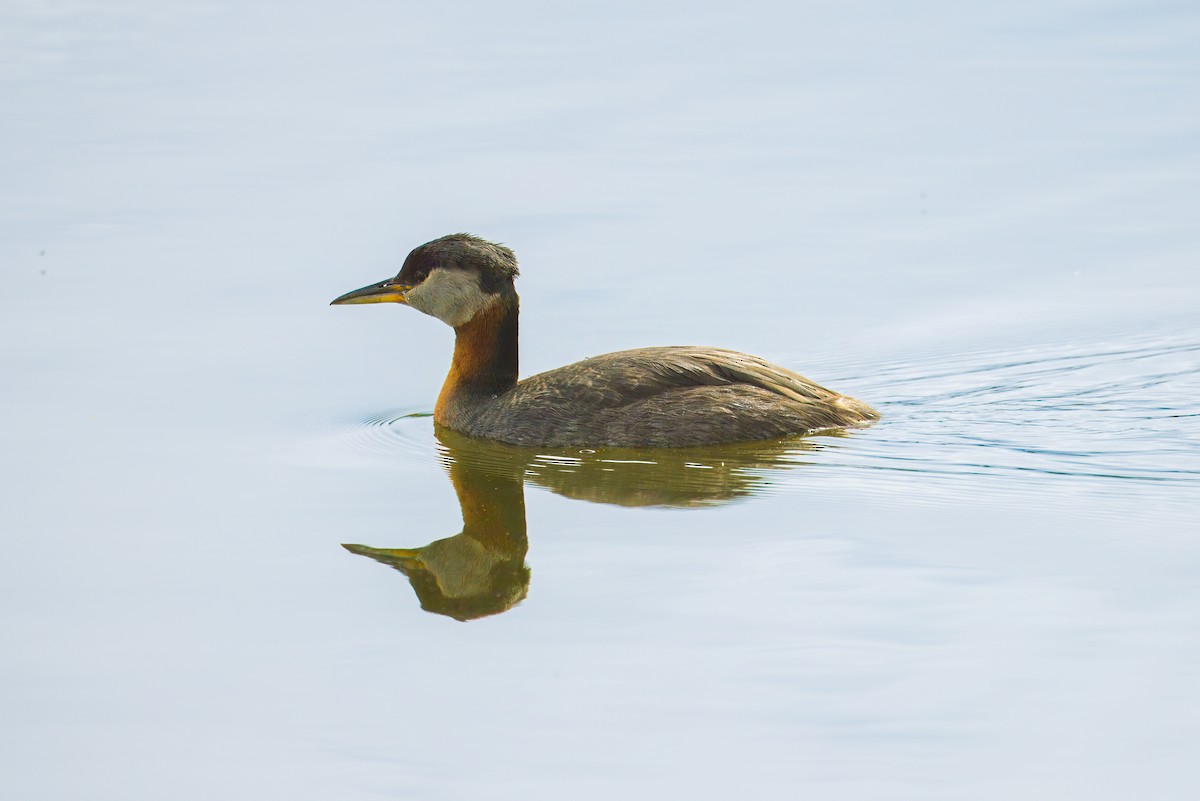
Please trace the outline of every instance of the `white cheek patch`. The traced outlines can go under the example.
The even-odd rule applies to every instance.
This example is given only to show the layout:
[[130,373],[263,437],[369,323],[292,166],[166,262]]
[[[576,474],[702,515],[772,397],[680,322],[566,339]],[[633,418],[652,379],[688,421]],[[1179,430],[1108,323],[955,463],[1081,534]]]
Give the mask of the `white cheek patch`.
[[498,300],[498,296],[486,294],[480,289],[476,274],[454,269],[436,269],[424,281],[407,292],[405,298],[408,305],[422,312],[435,317],[453,327],[458,327],[473,318],[482,310]]

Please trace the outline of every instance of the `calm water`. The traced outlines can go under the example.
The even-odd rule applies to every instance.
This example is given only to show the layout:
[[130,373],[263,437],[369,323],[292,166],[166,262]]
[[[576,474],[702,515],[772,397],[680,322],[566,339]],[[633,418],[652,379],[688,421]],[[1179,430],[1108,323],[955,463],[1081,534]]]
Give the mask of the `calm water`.
[[[24,799],[470,799],[475,798],[1190,799],[1200,775],[1200,410],[1200,13],[1186,4],[1061,2],[966,8],[953,3],[819,7],[479,4],[438,10],[381,3],[248,8],[217,2],[177,9],[141,2],[9,3],[0,9],[0,79],[5,145],[0,160],[0,480],[6,557],[0,561],[0,796]],[[409,247],[457,229],[508,242],[522,260],[524,374],[610,350],[652,344],[712,344],[758,353],[876,405],[884,419],[845,436],[672,453],[531,450],[479,445],[436,430],[428,416],[450,356],[451,332],[401,307],[327,308],[331,297],[394,273]]]

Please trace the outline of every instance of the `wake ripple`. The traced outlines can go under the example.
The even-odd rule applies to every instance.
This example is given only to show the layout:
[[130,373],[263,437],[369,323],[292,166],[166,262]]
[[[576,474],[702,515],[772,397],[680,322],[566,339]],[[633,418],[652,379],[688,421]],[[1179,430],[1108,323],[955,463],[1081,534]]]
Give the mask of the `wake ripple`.
[[870,374],[844,378],[864,398],[875,400],[884,418],[870,433],[832,445],[822,461],[826,466],[888,472],[905,481],[921,476],[981,488],[980,478],[1034,490],[1054,478],[1090,483],[1096,487],[1136,483],[1200,488],[1200,343],[1192,339],[1165,340],[1085,347],[1060,345],[1025,349],[1019,352],[971,353],[888,365]]
[[[849,391],[878,407],[884,418],[870,429],[836,437],[813,438],[799,468],[757,464],[755,470],[773,475],[747,491],[752,495],[819,488],[824,480],[853,481],[863,492],[893,494],[896,498],[993,492],[1041,494],[1056,486],[1101,493],[1112,487],[1160,486],[1159,503],[1184,507],[1196,503],[1200,479],[1200,342],[1193,338],[1162,338],[1110,344],[1038,346],[1011,351],[957,353],[878,366],[855,365],[855,373],[829,377],[829,384]],[[445,457],[426,409],[384,410],[337,423],[343,452],[379,467],[431,470]]]

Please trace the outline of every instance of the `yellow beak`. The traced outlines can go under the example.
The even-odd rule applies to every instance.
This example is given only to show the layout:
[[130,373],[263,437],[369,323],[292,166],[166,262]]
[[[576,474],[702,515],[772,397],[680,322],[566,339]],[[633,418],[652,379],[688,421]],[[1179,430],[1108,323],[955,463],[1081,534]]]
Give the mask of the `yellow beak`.
[[395,282],[395,279],[389,279],[382,282],[364,287],[344,294],[333,300],[330,305],[361,304],[391,302],[406,304],[406,294],[413,286]]

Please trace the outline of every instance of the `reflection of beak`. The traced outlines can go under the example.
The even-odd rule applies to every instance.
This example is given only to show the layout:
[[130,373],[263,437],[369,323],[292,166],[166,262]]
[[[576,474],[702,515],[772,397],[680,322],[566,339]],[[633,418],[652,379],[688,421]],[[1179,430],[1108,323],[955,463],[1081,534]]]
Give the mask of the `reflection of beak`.
[[418,549],[378,549],[356,544],[343,544],[342,547],[354,554],[370,557],[382,563],[407,573],[408,570],[420,570],[425,568]]
[[391,302],[407,304],[405,296],[412,286],[395,282],[395,279],[389,279],[382,282],[364,287],[345,294],[332,301],[330,305],[358,304]]

